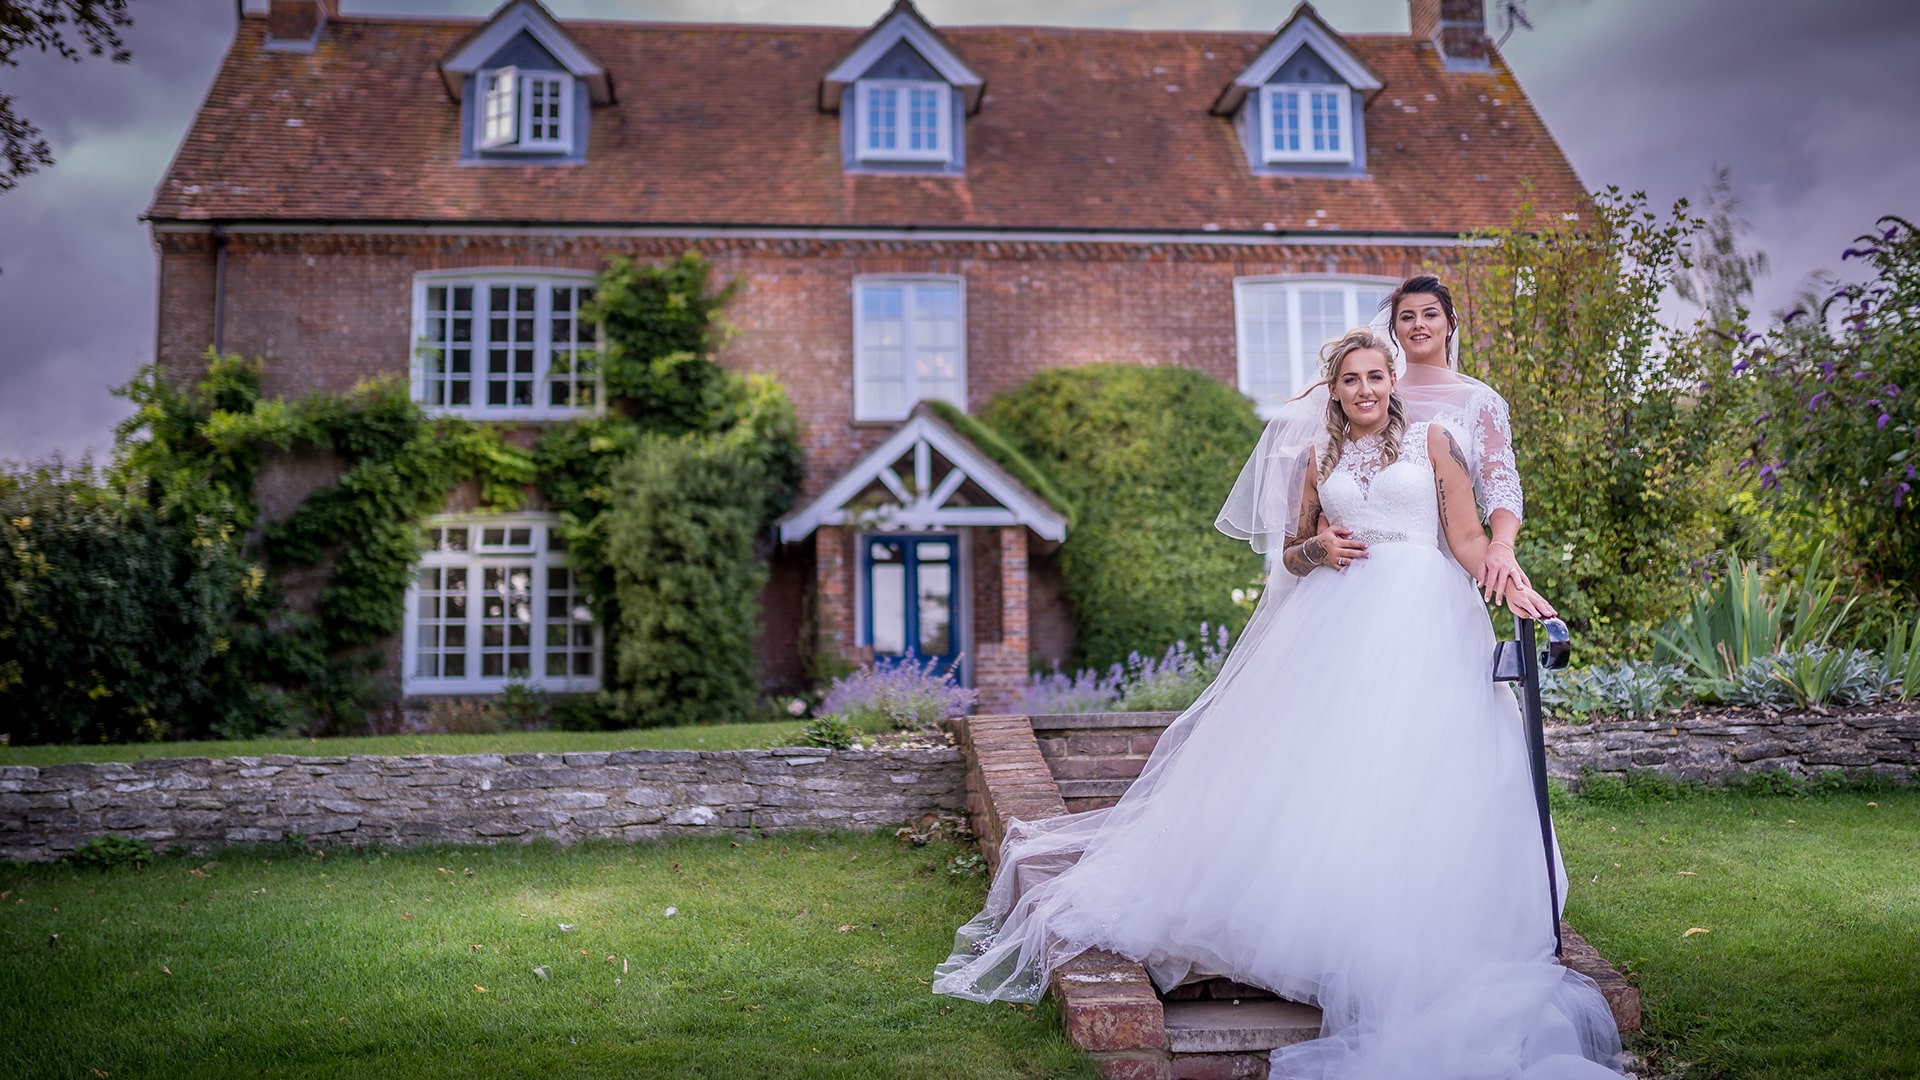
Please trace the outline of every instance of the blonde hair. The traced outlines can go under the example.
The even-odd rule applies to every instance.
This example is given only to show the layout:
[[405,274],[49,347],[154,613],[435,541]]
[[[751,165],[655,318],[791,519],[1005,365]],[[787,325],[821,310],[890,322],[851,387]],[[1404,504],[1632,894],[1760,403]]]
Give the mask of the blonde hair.
[[[1337,464],[1350,437],[1350,422],[1332,390],[1345,359],[1356,351],[1373,350],[1388,358],[1392,354],[1370,327],[1358,327],[1322,346],[1323,374],[1321,381],[1329,388],[1326,422],[1328,440],[1319,465],[1319,479],[1325,480]],[[1397,391],[1389,394],[1382,463],[1383,467],[1397,461],[1406,424],[1403,402]]]

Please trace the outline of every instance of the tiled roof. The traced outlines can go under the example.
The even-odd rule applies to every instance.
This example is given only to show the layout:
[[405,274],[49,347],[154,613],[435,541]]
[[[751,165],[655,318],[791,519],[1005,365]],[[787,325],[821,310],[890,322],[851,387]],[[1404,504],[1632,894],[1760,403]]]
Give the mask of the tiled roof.
[[1542,211],[1574,208],[1584,199],[1582,185],[1502,60],[1488,73],[1446,73],[1431,43],[1405,35],[1351,35],[1345,40],[1386,82],[1366,111],[1367,178],[1253,176],[1228,120],[1208,113],[1222,88],[1258,54],[1268,34],[1023,28],[941,28],[941,33],[987,82],[983,106],[967,120],[965,176],[852,175],[842,170],[838,117],[817,110],[819,81],[863,33],[853,28],[581,22],[563,24],[611,73],[619,100],[593,110],[585,164],[568,165],[461,164],[458,112],[435,68],[474,30],[474,21],[351,17],[331,18],[313,54],[263,51],[264,18],[247,18],[148,213],[155,219],[1021,229],[1295,231],[1447,233],[1507,223],[1527,180]]

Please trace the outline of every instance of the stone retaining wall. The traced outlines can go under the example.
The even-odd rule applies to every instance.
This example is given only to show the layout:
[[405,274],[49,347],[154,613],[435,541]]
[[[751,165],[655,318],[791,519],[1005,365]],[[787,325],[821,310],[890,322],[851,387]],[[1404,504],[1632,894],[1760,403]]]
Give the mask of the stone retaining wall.
[[1872,773],[1901,783],[1913,782],[1920,771],[1920,714],[1886,709],[1831,715],[1749,713],[1640,721],[1605,721],[1582,725],[1549,724],[1545,732],[1550,775],[1576,781],[1584,769],[1617,776],[1636,771],[1650,771],[1718,784],[1758,772],[1781,771],[1806,778],[1831,770]]
[[565,843],[587,838],[650,840],[751,828],[772,831],[878,828],[929,812],[959,812],[967,805],[963,755],[954,748],[853,751],[788,748],[756,751],[636,751],[507,755],[189,758],[122,763],[0,767],[0,860],[48,861],[99,835],[118,834],[148,841],[160,849],[278,841],[294,833],[333,844],[477,844],[544,839]]
[[[1777,771],[1808,778],[1832,770],[1873,773],[1901,783],[1920,781],[1920,713],[1888,708],[1851,710],[1833,715],[1742,713],[1679,716],[1651,721],[1603,721],[1580,725],[1549,723],[1545,730],[1549,774],[1573,783],[1586,771],[1617,775],[1644,770],[1718,784],[1758,772]],[[1156,712],[1035,715],[1029,722],[1069,810],[1078,811],[1114,803],[1138,775],[1160,734],[1177,714]]]

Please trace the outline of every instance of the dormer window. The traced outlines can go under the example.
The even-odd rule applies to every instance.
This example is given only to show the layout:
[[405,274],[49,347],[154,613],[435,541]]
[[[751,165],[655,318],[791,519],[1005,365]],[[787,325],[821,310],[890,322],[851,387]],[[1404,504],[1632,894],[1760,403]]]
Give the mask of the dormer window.
[[857,84],[856,153],[861,161],[948,161],[951,156],[950,88],[943,82],[896,80],[863,80]]
[[1349,118],[1351,94],[1346,85],[1272,85],[1263,88],[1266,106],[1262,111],[1264,162],[1347,162],[1352,160],[1351,122]]
[[480,72],[479,80],[482,90],[481,149],[564,152],[571,148],[571,77],[564,73],[545,71],[522,71],[512,66]]

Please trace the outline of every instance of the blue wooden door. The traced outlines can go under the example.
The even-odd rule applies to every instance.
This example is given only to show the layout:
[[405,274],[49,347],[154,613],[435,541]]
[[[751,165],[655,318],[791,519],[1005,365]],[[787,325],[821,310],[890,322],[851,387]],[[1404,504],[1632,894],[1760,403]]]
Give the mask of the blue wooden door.
[[862,559],[867,627],[876,665],[894,664],[908,658],[933,659],[935,672],[949,671],[958,657],[959,571],[957,537],[950,535],[871,536],[864,541]]

